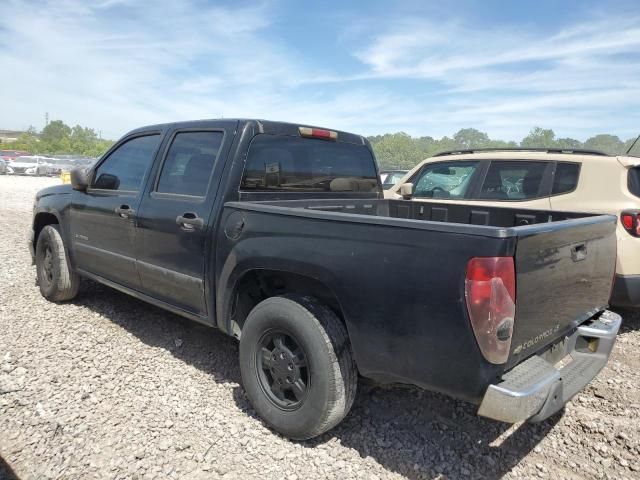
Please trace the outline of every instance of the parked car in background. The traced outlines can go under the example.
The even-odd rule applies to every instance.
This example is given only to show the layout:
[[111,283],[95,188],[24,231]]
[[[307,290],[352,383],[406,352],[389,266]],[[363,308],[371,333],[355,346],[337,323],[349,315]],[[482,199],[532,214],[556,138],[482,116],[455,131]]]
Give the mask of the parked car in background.
[[41,294],[52,302],[71,300],[77,293],[82,275],[188,318],[219,329],[239,340],[239,366],[248,399],[265,422],[283,435],[300,440],[317,436],[341,422],[355,399],[358,374],[382,383],[405,382],[479,404],[478,414],[506,422],[547,419],[590,382],[608,360],[622,318],[606,309],[613,279],[616,251],[615,216],[495,207],[475,208],[462,205],[385,200],[374,155],[366,138],[348,133],[278,122],[227,119],[155,125],[132,131],[120,140],[90,169],[73,169],[70,185],[57,185],[37,192],[30,246]]
[[2,174],[3,175],[7,173],[7,165],[6,161],[2,158],[0,158],[0,174]]
[[380,172],[380,176],[382,183],[383,190],[387,190],[394,186],[395,184],[405,176],[408,170],[384,170]]
[[617,306],[640,307],[640,158],[633,156],[610,156],[599,151],[546,149],[479,149],[444,152],[423,161],[408,173],[400,182],[385,193],[386,198],[401,198],[403,187],[407,197],[418,202],[441,202],[473,205],[513,207],[532,209],[549,209],[553,211],[575,211],[612,214],[619,218],[617,229],[617,261],[615,282],[610,303]]
[[26,175],[37,176],[50,175],[51,169],[46,157],[36,156],[19,156],[10,163],[7,169],[7,174],[20,175]]
[[32,154],[30,152],[15,150],[0,150],[0,157],[3,157],[10,162],[21,156],[27,156]]

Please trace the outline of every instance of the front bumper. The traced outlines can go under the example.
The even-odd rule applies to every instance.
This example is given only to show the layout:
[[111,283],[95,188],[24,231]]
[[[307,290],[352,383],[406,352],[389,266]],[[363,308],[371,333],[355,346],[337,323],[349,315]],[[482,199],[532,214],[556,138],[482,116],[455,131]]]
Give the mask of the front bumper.
[[610,303],[615,306],[622,307],[640,307],[640,275],[629,275],[625,276],[616,274],[611,298]]
[[599,317],[591,319],[580,326],[565,340],[564,347],[563,366],[554,365],[539,355],[532,356],[503,375],[503,381],[488,388],[478,411],[479,415],[501,421],[511,423],[527,420],[532,421],[542,421],[560,410],[571,398],[588,384],[606,364],[614,344],[622,319],[618,314],[605,310]]

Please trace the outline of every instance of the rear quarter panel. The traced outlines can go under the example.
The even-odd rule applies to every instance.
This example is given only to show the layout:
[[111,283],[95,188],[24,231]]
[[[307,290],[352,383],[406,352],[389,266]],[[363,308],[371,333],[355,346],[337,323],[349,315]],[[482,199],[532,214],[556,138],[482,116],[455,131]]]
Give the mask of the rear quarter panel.
[[[594,158],[588,158],[582,159],[580,177],[576,190],[570,193],[551,197],[551,206],[554,211],[572,211],[609,214],[614,215],[619,219],[620,213],[627,209],[640,209],[640,198],[634,196],[628,191],[627,182],[627,169],[612,157]],[[618,220],[616,232],[617,248],[616,273],[620,275],[640,275],[640,238],[634,237],[627,233]]]
[[[321,281],[333,291],[339,302],[352,343],[357,364],[362,375],[384,382],[407,382],[472,401],[480,400],[488,383],[498,378],[504,367],[489,364],[480,353],[467,316],[464,298],[464,276],[468,259],[474,256],[512,255],[515,241],[508,239],[338,221],[329,221],[296,216],[241,210],[225,207],[221,221],[219,242],[217,250],[218,319],[228,319],[233,289],[245,271],[256,268],[267,268],[303,274]],[[235,240],[224,234],[225,226],[236,223],[240,217],[244,223],[242,235]]]

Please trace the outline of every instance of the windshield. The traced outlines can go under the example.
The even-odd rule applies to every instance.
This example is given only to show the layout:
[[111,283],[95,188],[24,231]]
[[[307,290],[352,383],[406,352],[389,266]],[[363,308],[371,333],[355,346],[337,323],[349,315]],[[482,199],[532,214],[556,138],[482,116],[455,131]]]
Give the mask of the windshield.
[[367,146],[323,140],[288,136],[261,134],[255,137],[250,146],[242,181],[242,190],[263,190],[333,192],[373,192],[379,190],[375,162]]

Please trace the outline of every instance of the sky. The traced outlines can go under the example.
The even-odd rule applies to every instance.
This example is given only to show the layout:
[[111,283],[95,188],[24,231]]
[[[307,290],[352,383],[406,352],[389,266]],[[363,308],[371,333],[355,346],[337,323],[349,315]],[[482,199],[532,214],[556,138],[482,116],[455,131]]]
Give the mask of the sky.
[[583,140],[597,133],[611,133],[625,139],[640,135],[640,7],[637,1],[422,1],[304,2],[291,0],[241,1],[46,0],[36,1],[0,0],[0,128],[24,129],[31,125],[42,129],[47,111],[50,118],[91,127],[112,140],[141,125],[183,120],[226,117],[261,118],[322,126],[370,135],[403,131],[413,136],[451,137],[458,129],[470,127],[487,132],[493,139],[520,140],[535,126],[553,129],[557,136]]

